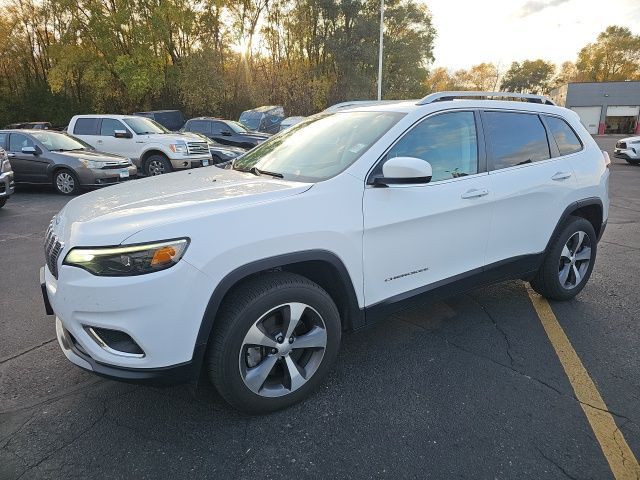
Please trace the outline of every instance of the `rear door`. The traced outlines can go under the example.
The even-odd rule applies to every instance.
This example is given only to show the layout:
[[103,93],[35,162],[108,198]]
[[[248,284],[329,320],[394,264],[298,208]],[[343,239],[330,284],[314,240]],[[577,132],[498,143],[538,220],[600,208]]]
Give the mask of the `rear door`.
[[559,154],[557,144],[548,132],[542,117],[536,113],[508,111],[484,111],[482,116],[487,147],[490,185],[494,206],[487,250],[487,264],[489,268],[502,261],[510,259],[531,260],[535,265],[535,258],[529,256],[543,252],[561,215],[570,202],[569,198],[575,185],[574,172],[568,160]]
[[100,118],[96,117],[84,117],[80,118],[77,118],[70,132],[74,136],[79,138],[98,150],[99,150],[98,140],[100,140],[99,134]]

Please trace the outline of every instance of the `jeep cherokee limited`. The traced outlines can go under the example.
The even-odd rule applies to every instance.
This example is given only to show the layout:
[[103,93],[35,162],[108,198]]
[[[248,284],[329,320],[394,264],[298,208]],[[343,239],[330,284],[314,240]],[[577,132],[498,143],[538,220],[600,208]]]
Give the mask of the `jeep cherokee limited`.
[[[57,339],[64,353],[72,363],[101,375],[129,381],[171,382],[196,380],[203,369],[228,403],[245,412],[267,412],[299,402],[321,383],[336,358],[343,330],[357,330],[415,302],[464,291],[482,284],[517,278],[528,279],[535,290],[548,298],[563,300],[576,296],[587,283],[595,262],[597,243],[608,219],[608,160],[574,114],[543,97],[520,94],[444,92],[416,101],[354,107],[312,116],[235,160],[231,169],[198,169],[116,186],[73,199],[53,218],[45,239],[46,266],[40,272],[46,310],[56,316]],[[495,100],[501,96],[525,101]]]

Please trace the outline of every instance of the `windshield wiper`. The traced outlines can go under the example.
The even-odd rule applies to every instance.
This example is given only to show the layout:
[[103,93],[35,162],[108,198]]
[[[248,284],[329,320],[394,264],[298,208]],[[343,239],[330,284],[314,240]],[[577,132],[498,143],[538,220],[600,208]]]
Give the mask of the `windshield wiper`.
[[254,166],[248,170],[249,172],[255,174],[253,175],[259,176],[263,174],[271,176],[277,178],[284,178],[282,173],[272,172],[264,170],[258,169],[258,168]]

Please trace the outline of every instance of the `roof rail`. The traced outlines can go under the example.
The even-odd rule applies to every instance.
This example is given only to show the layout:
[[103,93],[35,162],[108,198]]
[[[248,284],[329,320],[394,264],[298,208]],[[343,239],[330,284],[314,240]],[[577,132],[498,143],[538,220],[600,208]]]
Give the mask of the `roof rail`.
[[472,98],[485,97],[490,98],[494,97],[503,98],[522,99],[527,102],[544,104],[549,105],[555,105],[554,101],[543,95],[527,94],[511,92],[490,92],[468,91],[445,91],[443,92],[437,92],[426,96],[417,102],[417,105],[425,105],[441,101],[448,101],[460,98]]

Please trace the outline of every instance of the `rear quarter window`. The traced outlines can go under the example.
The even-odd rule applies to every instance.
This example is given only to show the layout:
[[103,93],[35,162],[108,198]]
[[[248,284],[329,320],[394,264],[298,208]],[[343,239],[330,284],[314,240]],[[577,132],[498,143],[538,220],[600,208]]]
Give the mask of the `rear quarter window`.
[[584,146],[574,131],[565,120],[557,117],[545,116],[545,120],[557,145],[560,155],[566,155],[580,151]]
[[73,133],[77,135],[98,135],[98,127],[100,120],[99,118],[80,118],[75,122]]

